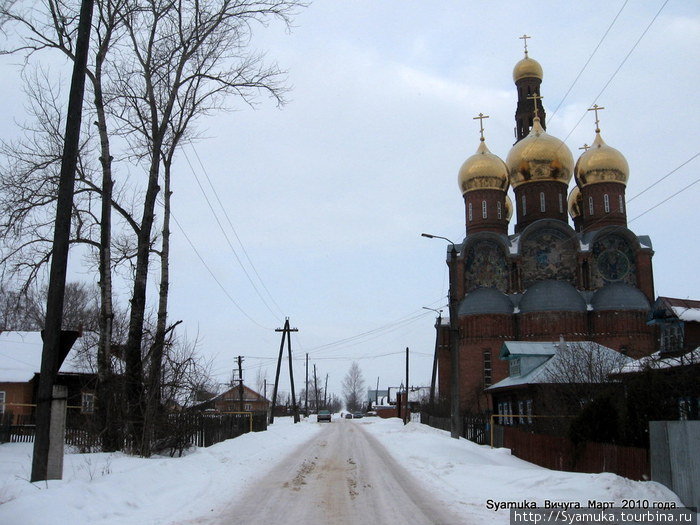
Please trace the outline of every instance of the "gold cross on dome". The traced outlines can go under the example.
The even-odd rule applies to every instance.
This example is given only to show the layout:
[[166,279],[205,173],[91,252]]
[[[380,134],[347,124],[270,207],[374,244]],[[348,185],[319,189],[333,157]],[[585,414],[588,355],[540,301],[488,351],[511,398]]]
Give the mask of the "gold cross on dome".
[[587,144],[585,142],[583,146],[578,148],[579,150],[583,150],[586,151],[592,147]]
[[595,115],[596,133],[600,132],[599,125],[598,111],[601,110],[605,109],[605,107],[597,106],[599,105],[595,104],[590,108],[589,107],[588,111],[595,111]]
[[524,51],[526,56],[528,55],[527,44],[527,39],[533,38],[532,37],[525,34],[524,33],[521,37],[517,37],[522,40],[523,40],[524,46]]
[[477,117],[473,117],[474,120],[480,120],[480,139],[483,143],[484,139],[484,134],[483,119],[489,118],[489,116],[482,113],[478,113],[480,114]]
[[537,102],[538,100],[542,100],[543,98],[542,96],[536,93],[535,94],[527,96],[527,99],[533,100],[534,102],[534,118],[539,118],[538,115],[538,106]]

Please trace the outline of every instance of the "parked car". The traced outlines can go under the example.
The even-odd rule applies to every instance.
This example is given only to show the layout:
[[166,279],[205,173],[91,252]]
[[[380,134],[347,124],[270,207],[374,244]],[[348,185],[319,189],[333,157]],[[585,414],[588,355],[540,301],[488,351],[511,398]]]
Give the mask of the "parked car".
[[317,415],[317,421],[319,422],[324,421],[331,422],[331,414],[329,410],[320,410]]
[[353,414],[353,418],[356,419],[363,418],[364,416],[364,414],[360,412],[357,412]]
[[350,413],[348,413],[344,415],[345,419],[352,419],[353,417],[354,416]]

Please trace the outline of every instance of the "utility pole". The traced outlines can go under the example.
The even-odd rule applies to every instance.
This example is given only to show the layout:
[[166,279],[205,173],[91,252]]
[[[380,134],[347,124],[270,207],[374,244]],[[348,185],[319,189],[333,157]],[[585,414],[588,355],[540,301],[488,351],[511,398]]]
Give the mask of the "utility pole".
[[[94,0],[82,0],[67,113],[62,159],[57,198],[53,245],[52,251],[41,366],[37,395],[36,428],[30,482],[49,480],[49,449],[52,441],[50,435],[52,415],[51,410],[54,383],[61,361],[59,354],[60,350],[64,299],[74,191],[75,176],[78,154],[87,59]],[[62,479],[62,449],[61,452],[61,464],[51,476],[55,479]],[[63,441],[63,435],[54,438]]]
[[277,399],[279,380],[284,345],[288,327],[289,327],[289,322],[287,318],[283,329],[276,329],[275,332],[282,332],[282,337],[279,352],[275,378],[269,423],[271,424],[274,423],[274,415],[277,403]]
[[239,355],[237,358],[238,364],[238,368],[239,376],[238,380],[239,384],[238,386],[239,396],[239,411],[244,411],[244,389],[242,371],[242,365],[243,357]]
[[305,372],[306,377],[305,378],[305,417],[308,417],[309,413],[308,410],[308,399],[309,381],[308,374],[309,368],[308,357],[308,353],[306,353]]
[[323,405],[325,410],[326,409],[328,408],[327,401],[327,390],[328,378],[328,374],[326,374],[325,384],[324,391],[324,400]]
[[440,310],[438,313],[438,317],[436,323],[436,339],[434,353],[431,381],[429,404],[432,410],[434,406],[435,390],[437,367],[439,345],[441,333],[441,315],[442,311]]
[[409,405],[408,401],[409,391],[409,349],[410,348],[406,347],[406,364],[405,362],[406,370],[406,397],[404,411],[404,425],[408,424],[408,411]]
[[319,398],[317,377],[316,370],[316,364],[314,364],[313,367],[314,371],[313,372],[314,382],[315,404],[316,413],[318,413],[319,407]]
[[294,384],[293,367],[292,357],[291,342],[291,332],[298,332],[298,329],[294,328],[295,329],[290,328],[287,321],[287,340],[288,356],[290,376],[291,389],[292,401],[292,407],[293,411],[294,423],[298,423],[300,421],[299,416],[299,412],[296,401],[296,397]]
[[377,404],[378,406],[378,397],[379,381],[380,379],[378,375],[377,382],[375,392],[375,408]]

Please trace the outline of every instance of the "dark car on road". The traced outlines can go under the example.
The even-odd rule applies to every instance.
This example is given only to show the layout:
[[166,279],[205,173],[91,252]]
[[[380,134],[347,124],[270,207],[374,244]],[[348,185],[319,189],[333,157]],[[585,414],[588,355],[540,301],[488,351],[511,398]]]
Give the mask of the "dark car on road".
[[320,410],[318,413],[317,417],[317,421],[319,422],[324,421],[331,422],[331,414],[329,410]]
[[364,416],[364,414],[360,412],[355,412],[357,413],[353,413],[353,418],[356,419],[363,418]]

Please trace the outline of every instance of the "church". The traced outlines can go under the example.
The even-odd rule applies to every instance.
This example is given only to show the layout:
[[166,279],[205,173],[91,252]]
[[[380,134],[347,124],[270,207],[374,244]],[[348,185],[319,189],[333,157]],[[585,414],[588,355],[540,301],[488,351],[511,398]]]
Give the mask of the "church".
[[[508,363],[498,358],[504,342],[590,341],[636,359],[655,351],[655,327],[646,323],[655,297],[652,264],[653,249],[649,237],[636,234],[627,227],[625,192],[630,173],[626,157],[602,139],[598,116],[599,106],[594,106],[596,128],[591,147],[586,146],[576,161],[566,143],[546,132],[546,114],[541,102],[542,66],[529,56],[525,45],[525,57],[516,64],[512,73],[518,97],[515,115],[516,142],[504,160],[487,149],[483,125],[476,153],[463,162],[457,178],[464,199],[466,235],[462,243],[447,251],[452,307],[457,314],[461,412],[477,413],[489,409],[485,389],[508,376]],[[441,398],[450,399],[450,333],[444,324],[438,327],[438,386]],[[511,220],[515,220],[512,234],[508,233]],[[507,194],[512,186],[514,201]]]

